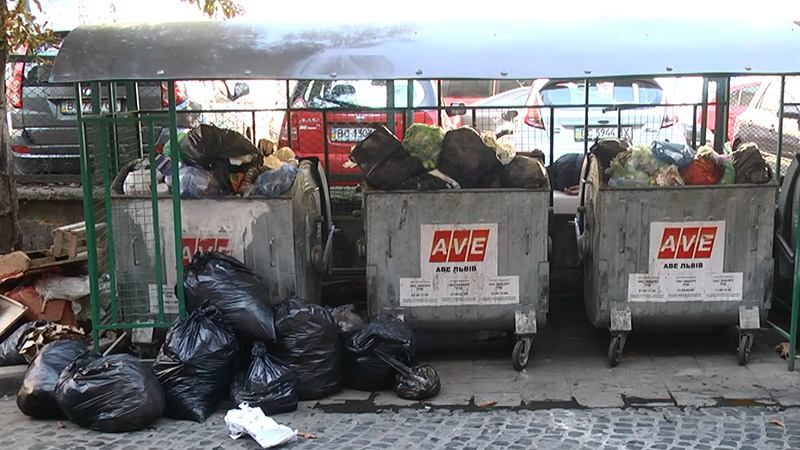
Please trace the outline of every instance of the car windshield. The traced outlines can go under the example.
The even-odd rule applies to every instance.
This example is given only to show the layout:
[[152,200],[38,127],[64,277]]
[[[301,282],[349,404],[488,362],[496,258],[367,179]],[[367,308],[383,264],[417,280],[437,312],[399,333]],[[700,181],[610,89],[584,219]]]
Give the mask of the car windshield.
[[[660,87],[651,81],[605,81],[591,82],[589,86],[589,104],[607,105],[628,104],[649,104],[656,105],[662,102],[662,91]],[[583,105],[585,101],[585,86],[583,82],[563,81],[553,81],[545,85],[540,92],[544,105]]]
[[[362,107],[371,108],[387,108],[386,81],[380,80],[338,80],[331,82],[316,82],[309,90],[306,102],[309,107],[316,108]],[[408,96],[407,88],[408,84],[406,80],[396,80],[394,83],[395,107],[400,108],[406,107]],[[425,88],[420,81],[414,81],[413,98],[413,106],[431,106],[423,104],[427,98]]]

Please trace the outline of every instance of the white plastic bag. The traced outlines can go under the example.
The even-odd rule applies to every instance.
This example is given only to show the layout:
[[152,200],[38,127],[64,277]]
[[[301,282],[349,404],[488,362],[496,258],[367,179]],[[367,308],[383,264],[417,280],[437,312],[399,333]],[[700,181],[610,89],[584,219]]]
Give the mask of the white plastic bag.
[[278,424],[272,419],[266,416],[260,408],[252,408],[246,403],[241,403],[238,409],[232,409],[227,412],[224,418],[225,423],[228,428],[230,437],[235,440],[246,434],[254,438],[259,445],[264,449],[279,446],[296,440],[297,436],[297,431],[283,425]]
[[90,291],[88,276],[68,277],[53,275],[37,281],[34,286],[39,295],[46,301],[53,299],[60,299],[72,301],[80,299],[89,295]]

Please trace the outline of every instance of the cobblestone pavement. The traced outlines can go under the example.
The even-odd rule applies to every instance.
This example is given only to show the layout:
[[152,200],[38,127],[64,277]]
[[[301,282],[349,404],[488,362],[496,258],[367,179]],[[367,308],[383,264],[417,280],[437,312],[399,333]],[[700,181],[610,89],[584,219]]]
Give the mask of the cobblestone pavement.
[[[439,409],[404,409],[363,413],[329,413],[303,405],[298,412],[276,416],[278,422],[317,436],[315,440],[301,440],[287,447],[294,449],[365,449],[404,448],[433,449],[447,448],[570,449],[777,449],[800,448],[800,408],[755,407],[546,409],[538,410],[493,409],[484,411]],[[18,412],[13,398],[0,399],[0,426],[3,431],[0,447],[20,450],[71,449],[171,450],[192,449],[258,449],[256,442],[245,438],[233,441],[227,437],[221,411],[202,424],[162,419],[149,429],[135,433],[104,434],[82,429],[64,420],[62,429],[58,421],[33,421]]]

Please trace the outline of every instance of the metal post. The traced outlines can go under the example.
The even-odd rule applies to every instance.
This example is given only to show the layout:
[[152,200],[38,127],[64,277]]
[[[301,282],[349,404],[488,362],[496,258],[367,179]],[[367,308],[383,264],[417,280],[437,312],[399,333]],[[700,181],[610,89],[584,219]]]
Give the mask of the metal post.
[[442,84],[441,80],[437,80],[437,115],[438,125],[441,129],[442,125]]
[[703,81],[702,98],[701,102],[702,107],[701,112],[701,128],[700,145],[705,145],[706,143],[707,120],[708,110],[708,87],[709,79],[704,77]]
[[392,133],[396,132],[395,128],[396,124],[395,115],[395,98],[394,80],[387,80],[386,85],[387,93],[386,91],[387,99],[386,103],[387,107],[387,127]]
[[716,100],[715,121],[714,148],[717,153],[722,153],[724,143],[727,136],[727,123],[729,100],[728,102],[729,92],[729,77],[716,79]]
[[[550,105],[549,131],[548,129],[549,141],[549,158],[548,160],[551,166],[554,162],[554,150],[555,118],[554,120],[555,112],[555,107]],[[554,205],[554,195],[553,190],[551,185],[550,193],[549,206],[552,208]]]
[[[290,84],[290,80],[287,79],[285,83],[286,93],[286,120],[287,140],[288,146],[292,148],[292,134],[291,111],[291,103]],[[327,172],[327,165],[326,170]]]
[[111,138],[112,146],[115,150],[113,154],[112,166],[114,175],[118,173],[120,165],[119,156],[117,121],[116,120],[118,112],[116,107],[117,93],[117,87],[115,82],[111,81],[108,83],[109,101],[109,111],[112,118],[113,125],[111,128]]
[[781,171],[782,145],[783,137],[783,119],[784,113],[785,91],[785,75],[780,76],[780,98],[778,116],[777,142],[776,151],[777,158],[776,159],[776,167],[775,171],[776,175],[776,179],[780,179]]
[[622,138],[622,134],[621,136],[622,130],[622,109],[618,106],[616,107],[617,111],[617,137],[618,139]]
[[[180,189],[172,188],[172,201],[174,233],[174,245],[176,277],[176,291],[178,303],[178,310],[180,319],[185,318],[185,299],[183,285],[184,270],[182,252],[182,221],[180,195]],[[175,90],[175,80],[168,81],[168,96],[170,145],[173,150],[174,154],[178,154],[179,144],[177,133],[177,120]],[[174,160],[171,166],[172,174],[173,186],[179,186],[180,184],[178,161]]]
[[90,301],[92,321],[92,339],[95,350],[99,350],[100,313],[101,301],[99,297],[99,289],[97,261],[97,243],[95,233],[95,224],[93,210],[93,201],[91,175],[91,160],[88,150],[85,133],[85,124],[82,111],[82,84],[78,82],[75,86],[75,95],[78,107],[76,112],[77,118],[80,153],[81,174],[83,197],[83,205],[87,245],[87,260],[90,290]]
[[252,117],[252,142],[256,144],[258,143],[258,141],[256,135],[256,111],[252,111],[251,113]]
[[329,145],[330,133],[328,129],[327,112],[326,110],[322,110],[322,125],[324,132],[323,131],[324,168],[327,180],[331,179],[329,164]]
[[[163,292],[161,239],[159,226],[160,218],[158,205],[157,174],[158,170],[156,162],[156,153],[154,148],[156,140],[153,120],[147,122],[148,151],[147,152],[150,164],[150,189],[152,216],[153,235],[155,255],[154,262],[155,262],[156,290],[158,300],[158,322],[165,323],[164,311]],[[137,121],[140,125],[142,121]]]
[[692,138],[691,147],[694,149],[698,148],[697,147],[697,119],[696,121],[697,113],[697,104],[693,105],[692,114]]
[[585,77],[584,81],[585,85],[584,93],[585,97],[584,110],[584,132],[583,136],[584,144],[584,156],[588,153],[589,126],[589,79]]
[[405,127],[407,128],[414,123],[414,107],[413,103],[414,95],[414,81],[410,79],[407,82],[407,89],[406,112],[406,116]]

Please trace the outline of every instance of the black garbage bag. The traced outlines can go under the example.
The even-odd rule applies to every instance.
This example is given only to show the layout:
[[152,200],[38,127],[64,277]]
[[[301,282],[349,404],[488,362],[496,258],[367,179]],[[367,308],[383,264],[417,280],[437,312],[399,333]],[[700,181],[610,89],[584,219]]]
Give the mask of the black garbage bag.
[[601,169],[600,171],[604,184],[608,183],[610,176],[606,174],[607,169],[610,168],[611,162],[616,156],[617,154],[630,149],[631,148],[630,144],[626,139],[614,138],[605,138],[596,140],[594,144],[590,148],[590,153],[596,157],[600,164]]
[[486,188],[491,186],[496,180],[501,169],[501,164],[497,159],[495,150],[486,145],[476,130],[466,127],[448,131],[445,135],[438,161],[437,169],[456,180],[462,188]]
[[234,330],[255,340],[270,342],[275,341],[275,331],[268,286],[251,270],[233,257],[216,252],[210,252],[195,255],[192,262],[184,271],[184,282],[185,296],[189,310],[194,310],[207,302],[217,308],[221,313],[223,318]]
[[268,353],[264,344],[259,342],[254,344],[252,354],[252,359],[247,370],[236,375],[231,387],[230,396],[234,404],[248,403],[252,407],[260,407],[266,415],[270,415],[294,411],[297,409],[298,398],[297,393],[297,377],[290,367]]
[[553,191],[564,191],[568,188],[579,185],[580,181],[581,171],[584,159],[584,154],[580,153],[569,153],[560,157],[552,164],[547,169]]
[[292,298],[275,306],[275,326],[278,338],[276,356],[287,364],[297,375],[298,387],[297,392],[299,400],[309,400],[318,399],[334,393],[340,389],[343,372],[342,361],[343,353],[336,323],[330,312],[323,307],[306,303],[301,299]]
[[368,137],[356,145],[351,152],[350,159],[358,165],[364,175],[366,181],[370,187],[383,190],[392,190],[399,189],[402,183],[407,180],[423,174],[427,171],[422,161],[404,150],[400,141],[384,126],[379,126]]
[[170,329],[153,366],[153,370],[164,391],[166,407],[163,415],[176,419],[203,422],[216,410],[219,402],[227,392],[231,379],[238,348],[235,333],[231,327],[225,323],[219,311],[214,306],[205,306],[193,311],[186,319],[175,324]]
[[26,334],[34,328],[38,326],[46,325],[46,321],[35,321],[33,322],[27,322],[22,324],[3,341],[0,345],[0,367],[5,366],[28,364],[27,360],[19,353],[25,340]]
[[263,156],[256,146],[241,134],[233,130],[219,128],[215,126],[203,124],[190,130],[180,142],[181,152],[183,162],[189,165],[206,169],[212,171],[219,182],[232,191],[232,187],[228,175],[235,168],[230,159],[239,159],[242,163],[236,171],[245,172],[247,167],[261,164]]
[[544,186],[547,182],[547,177],[546,172],[542,164],[538,160],[524,156],[516,155],[509,164],[502,167],[500,178],[502,186],[508,188],[514,188],[535,189]]
[[25,373],[22,384],[17,393],[16,402],[18,407],[22,413],[37,419],[45,419],[60,417],[62,413],[56,402],[55,389],[61,372],[77,358],[88,351],[87,345],[75,340],[62,340],[49,343],[42,348],[28,368]]
[[62,372],[56,388],[56,397],[59,406],[70,420],[80,426],[103,432],[124,432],[140,430],[146,428],[161,417],[165,404],[163,391],[152,370],[146,367],[136,358],[127,354],[116,354],[95,359],[80,357]]
[[735,182],[738,184],[765,184],[771,180],[773,173],[772,168],[764,159],[756,143],[741,143],[732,154],[733,162],[735,170]]
[[347,386],[359,390],[374,391],[391,387],[396,373],[390,366],[377,356],[376,352],[380,351],[399,360],[404,363],[411,364],[416,356],[415,338],[413,332],[405,323],[393,316],[384,314],[373,319],[367,326],[353,334],[347,342],[347,362],[345,379]]
[[423,364],[409,367],[398,360],[383,352],[377,351],[376,353],[386,364],[391,366],[397,372],[396,379],[395,392],[400,398],[411,400],[424,400],[438,395],[441,389],[441,382],[438,374],[432,366]]

